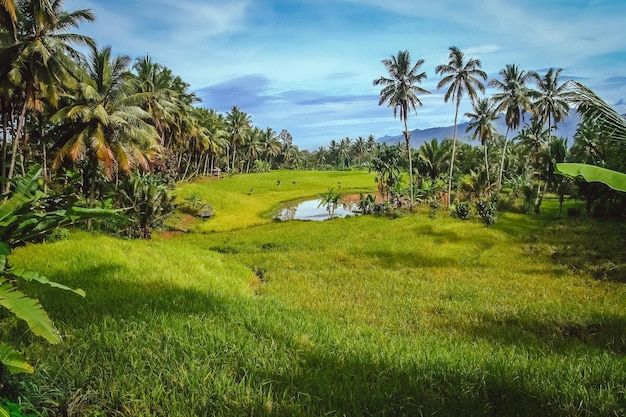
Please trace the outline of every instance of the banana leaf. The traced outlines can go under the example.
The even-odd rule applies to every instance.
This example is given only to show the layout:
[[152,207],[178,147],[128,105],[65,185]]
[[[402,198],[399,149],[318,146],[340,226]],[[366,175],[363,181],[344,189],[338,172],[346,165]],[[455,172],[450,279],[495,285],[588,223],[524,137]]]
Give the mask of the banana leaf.
[[626,174],[597,166],[579,163],[560,163],[556,164],[555,173],[561,175],[574,179],[582,179],[588,182],[600,182],[605,184],[616,191],[626,192]]

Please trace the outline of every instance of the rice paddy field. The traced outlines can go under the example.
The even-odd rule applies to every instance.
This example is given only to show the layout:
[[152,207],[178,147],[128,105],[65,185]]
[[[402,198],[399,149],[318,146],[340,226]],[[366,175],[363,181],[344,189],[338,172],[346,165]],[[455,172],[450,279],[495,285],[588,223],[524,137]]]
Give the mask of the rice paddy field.
[[477,219],[464,221],[423,208],[396,218],[364,216],[317,222],[272,220],[273,214],[284,202],[317,196],[331,188],[346,194],[375,191],[374,175],[363,172],[303,172],[281,171],[183,183],[176,191],[180,202],[191,196],[213,205],[213,217],[205,220],[181,214],[168,219],[173,232],[161,233],[150,241],[130,240],[77,231],[64,240],[19,248],[11,258],[12,264],[39,271],[54,281],[86,290],[87,298],[32,285],[26,290],[39,298],[64,336],[63,344],[51,346],[29,334],[24,325],[7,316],[0,324],[1,339],[13,341],[37,368],[33,375],[6,376],[3,391],[34,415],[61,416],[626,416],[626,227],[625,222],[573,217],[556,218],[557,203],[547,198],[541,215],[498,213],[498,223],[487,228]]

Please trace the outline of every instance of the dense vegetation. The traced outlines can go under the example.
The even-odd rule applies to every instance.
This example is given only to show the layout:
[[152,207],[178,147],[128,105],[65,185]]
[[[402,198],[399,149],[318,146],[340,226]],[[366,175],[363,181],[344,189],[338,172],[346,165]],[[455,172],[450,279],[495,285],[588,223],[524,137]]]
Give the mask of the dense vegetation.
[[[561,69],[551,68],[543,75],[508,64],[489,82],[480,62],[451,47],[448,63],[437,66],[445,100],[455,104],[454,137],[411,147],[408,118],[421,104],[422,59],[412,64],[408,50],[383,61],[387,75],[373,81],[382,87],[379,104],[387,104],[403,124],[405,146],[380,145],[373,136],[341,139],[312,152],[299,150],[289,132],[255,127],[249,115],[234,105],[225,115],[201,107],[185,81],[147,55],[133,60],[72,31],[96,18],[90,10],[64,11],[62,0],[7,0],[0,3],[0,170],[5,197],[0,207],[0,304],[7,309],[0,322],[0,346],[2,369],[0,416],[30,411],[38,415],[561,415],[617,416],[626,413],[624,352],[626,260],[623,253],[625,196],[605,185],[555,174],[557,163],[578,162],[611,169],[621,182],[626,166],[626,120],[581,83],[560,81]],[[376,215],[317,223],[274,221],[273,214],[283,202],[320,196],[331,214],[341,194],[360,194],[360,211]],[[465,143],[457,129],[460,103],[466,96],[473,105],[468,132],[480,145]],[[558,134],[558,122],[575,110],[582,118],[571,148]],[[94,216],[105,217],[88,223],[94,234],[56,227]],[[33,371],[13,348],[26,352],[37,372],[16,377],[8,372]],[[54,289],[74,289],[86,299],[62,297]],[[492,124],[504,116],[508,133],[500,136]],[[39,303],[23,294],[38,297],[57,323],[59,334]],[[481,97],[486,83],[499,91],[493,97]],[[126,218],[110,214],[122,207]]]
[[[20,248],[12,261],[17,265],[31,265],[55,280],[85,289],[86,299],[70,299],[40,288],[34,289],[65,335],[64,343],[53,346],[20,335],[22,326],[14,320],[3,321],[3,335],[15,337],[37,366],[36,374],[11,380],[8,386],[19,390],[38,410],[71,415],[310,415],[543,415],[614,416],[626,412],[623,389],[626,372],[624,356],[626,258],[620,249],[625,231],[623,223],[579,218],[556,218],[558,201],[549,199],[541,216],[505,213],[491,229],[476,221],[460,221],[441,212],[435,220],[420,212],[391,220],[384,216],[366,216],[322,222],[273,222],[267,214],[277,202],[328,188],[341,180],[345,192],[359,191],[367,183],[374,185],[372,174],[280,172],[197,182],[183,186],[180,193],[205,193],[231,200],[248,198],[249,184],[265,197],[249,207],[229,208],[255,227],[245,227],[232,217],[216,214],[211,220],[181,219],[193,233],[170,233],[145,242],[78,233],[63,241]],[[282,179],[281,190],[276,190],[276,178]]]

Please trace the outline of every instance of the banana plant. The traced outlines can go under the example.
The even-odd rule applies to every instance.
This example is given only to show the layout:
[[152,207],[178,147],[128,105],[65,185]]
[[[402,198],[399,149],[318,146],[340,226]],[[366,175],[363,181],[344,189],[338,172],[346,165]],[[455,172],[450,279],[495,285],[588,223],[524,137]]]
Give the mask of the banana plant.
[[[29,328],[34,334],[43,338],[52,344],[61,343],[61,337],[45,310],[38,300],[30,297],[17,288],[16,283],[20,281],[35,282],[71,292],[83,297],[86,293],[80,289],[74,289],[52,281],[37,272],[9,266],[9,256],[14,248],[30,242],[40,242],[55,229],[94,217],[108,217],[118,215],[114,210],[92,209],[77,207],[49,209],[48,196],[39,190],[39,180],[42,169],[33,169],[28,175],[15,181],[14,192],[0,203],[0,305],[8,310],[18,318],[25,321]],[[0,341],[0,363],[4,369],[12,373],[33,373],[33,368],[26,360],[22,354],[6,343]],[[4,414],[0,406],[0,417]]]
[[579,163],[556,163],[555,174],[562,175],[574,179],[582,179],[588,182],[600,182],[605,184],[616,191],[626,192],[626,174],[597,166]]

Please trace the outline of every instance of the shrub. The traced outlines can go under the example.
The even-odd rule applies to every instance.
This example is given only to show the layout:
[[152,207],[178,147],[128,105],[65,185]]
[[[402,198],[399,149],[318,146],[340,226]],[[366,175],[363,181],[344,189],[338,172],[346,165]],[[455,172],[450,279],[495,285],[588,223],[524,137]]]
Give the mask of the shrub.
[[468,220],[471,216],[471,206],[469,202],[461,202],[456,205],[455,209],[456,217],[457,217],[463,220]]
[[476,206],[477,212],[480,217],[485,225],[489,226],[495,223],[497,219],[496,212],[497,212],[495,203],[489,200],[482,199],[476,202]]

